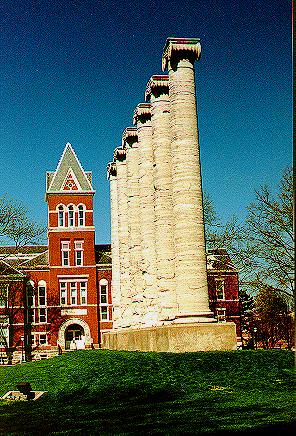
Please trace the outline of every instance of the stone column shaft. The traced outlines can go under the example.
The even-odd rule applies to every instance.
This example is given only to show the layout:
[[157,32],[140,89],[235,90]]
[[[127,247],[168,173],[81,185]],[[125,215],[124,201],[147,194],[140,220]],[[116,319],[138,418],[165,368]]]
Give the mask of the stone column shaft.
[[129,302],[132,306],[131,321],[131,326],[138,326],[142,324],[142,312],[141,303],[143,296],[143,284],[141,268],[141,231],[140,208],[139,177],[139,155],[137,131],[136,127],[128,127],[123,133],[123,146],[126,150],[127,180],[127,199],[128,203],[127,207],[128,217],[128,238],[129,260],[130,286]]
[[151,107],[152,137],[154,161],[155,213],[155,241],[158,291],[159,303],[158,308],[160,321],[174,319],[176,312],[175,279],[175,258],[174,235],[174,223],[172,193],[172,165],[171,142],[169,90],[168,76],[152,76],[147,85],[146,92],[146,98],[150,99]]
[[179,313],[178,318],[206,321],[210,316],[207,280],[205,242],[203,212],[201,177],[197,121],[195,89],[194,70],[194,61],[199,58],[200,52],[199,40],[187,39],[169,38],[166,44],[163,57],[164,67],[168,64],[169,76],[173,165],[173,195],[175,226],[176,272],[176,283],[177,301]]
[[155,234],[154,201],[153,161],[152,138],[151,119],[150,104],[138,104],[135,110],[134,117],[134,122],[136,122],[138,136],[139,150],[139,186],[141,214],[141,237],[142,259],[143,295],[142,302],[143,314],[142,319],[144,325],[155,325],[157,321],[157,294],[156,271]]
[[112,294],[113,316],[113,328],[116,329],[121,326],[121,320],[122,316],[121,311],[121,303],[120,280],[120,270],[119,247],[118,208],[117,183],[116,166],[117,165],[113,162],[108,165],[108,176],[110,183],[111,228],[111,236],[112,258]]
[[121,318],[120,323],[121,327],[129,327],[131,324],[131,317],[129,301],[130,278],[129,271],[129,262],[128,239],[128,213],[127,190],[127,178],[126,157],[126,153],[124,149],[118,148],[115,151],[115,157],[117,176],[117,186],[118,208],[118,224],[119,246],[120,272],[120,283],[121,305]]

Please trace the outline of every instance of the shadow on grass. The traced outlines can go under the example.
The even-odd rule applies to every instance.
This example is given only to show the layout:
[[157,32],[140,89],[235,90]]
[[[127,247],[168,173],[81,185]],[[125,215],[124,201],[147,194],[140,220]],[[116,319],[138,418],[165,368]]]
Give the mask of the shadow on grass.
[[[268,424],[268,417],[277,412],[277,409],[251,406],[236,408],[231,403],[220,408],[221,402],[218,398],[209,400],[199,399],[189,400],[181,396],[177,399],[164,398],[173,394],[169,392],[163,392],[163,397],[156,397],[156,391],[142,397],[139,392],[130,391],[131,397],[123,396],[119,391],[116,398],[108,396],[104,398],[101,392],[98,396],[85,390],[79,390],[70,397],[65,396],[58,399],[48,397],[38,402],[24,402],[4,404],[0,407],[0,434],[32,435],[69,434],[85,435],[104,434],[193,434],[222,436],[227,435],[231,436],[244,435],[262,436],[266,434],[273,436],[279,435],[283,432],[288,436],[295,434],[295,423]],[[249,429],[243,427],[247,421]],[[265,419],[266,425],[262,425]]]

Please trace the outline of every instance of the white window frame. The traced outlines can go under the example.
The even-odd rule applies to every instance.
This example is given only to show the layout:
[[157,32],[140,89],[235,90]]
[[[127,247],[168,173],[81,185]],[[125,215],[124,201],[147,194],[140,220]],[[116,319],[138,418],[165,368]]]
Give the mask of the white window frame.
[[61,252],[62,262],[62,266],[70,266],[70,241],[61,241]]
[[[47,297],[46,282],[43,280],[42,280],[38,282],[38,305],[39,307],[43,307],[47,306]],[[40,296],[40,290],[43,289],[44,289],[44,296]],[[41,298],[43,299],[44,297],[44,304],[41,304]]]
[[[100,308],[100,321],[105,321],[103,322],[109,321],[109,307],[106,305],[101,305]],[[106,315],[105,319],[103,316],[104,315]],[[104,314],[103,314],[103,310],[104,310]]]
[[[215,281],[215,291],[216,297],[218,301],[222,301],[225,300],[225,278],[216,278]],[[218,289],[218,283],[221,284],[222,284],[222,289]],[[218,293],[222,292],[222,297],[221,299],[218,295]]]
[[217,321],[220,322],[226,322],[226,308],[222,307],[224,308],[218,308],[216,309],[217,313]]
[[[108,280],[104,279],[101,279],[99,282],[99,290],[100,304],[99,302],[100,310],[100,320],[105,322],[110,320],[109,314],[108,291]],[[106,295],[105,293],[103,294],[107,296],[106,297],[106,302],[102,302],[102,287],[106,287]],[[107,315],[106,316],[106,317],[103,316]]]
[[0,286],[0,308],[6,308],[8,304],[8,290],[9,286],[8,283],[1,283]]
[[84,256],[84,252],[83,245],[84,241],[82,240],[76,240],[78,241],[74,241],[75,251],[75,266],[83,266]]
[[85,225],[85,206],[84,204],[80,204],[77,206],[78,214],[78,227],[84,227]]
[[[80,284],[80,304],[83,305],[87,305],[87,281],[82,281],[78,284]],[[82,284],[85,284],[85,286],[82,286]],[[84,297],[84,303],[82,300]]]
[[[1,342],[0,343],[0,347],[8,347],[9,345],[9,317],[4,315],[1,315],[0,318],[0,327],[2,331],[2,338],[1,336],[0,338]],[[3,333],[4,331],[5,333],[4,335]]]
[[68,204],[68,227],[75,227],[75,209],[74,205],[70,204],[69,206]]
[[[75,281],[71,281],[70,284],[70,305],[73,306],[77,306],[77,282]],[[74,303],[72,300],[74,297]]]
[[[27,308],[34,308],[35,306],[35,301],[34,286],[34,282],[31,280],[29,280],[26,284],[26,298]],[[32,303],[31,305],[30,303],[30,299]],[[34,318],[35,320],[35,317]]]
[[[44,307],[42,307],[38,309],[38,318],[39,324],[43,324],[47,323],[47,309]],[[41,315],[41,311],[44,311],[44,316],[42,313],[42,317],[43,316],[45,317],[43,321],[41,321]]]
[[[66,306],[67,304],[67,282],[65,281],[61,281],[59,282],[60,292],[60,305],[62,306]],[[65,302],[62,301],[63,297],[65,300]],[[63,283],[66,286],[62,286]]]
[[58,218],[58,227],[65,227],[65,206],[63,204],[59,204],[57,208]]
[[[44,346],[48,345],[48,337],[47,333],[43,332],[35,332],[31,334],[31,342],[32,346],[44,345]],[[40,336],[45,336],[45,343],[40,343]]]

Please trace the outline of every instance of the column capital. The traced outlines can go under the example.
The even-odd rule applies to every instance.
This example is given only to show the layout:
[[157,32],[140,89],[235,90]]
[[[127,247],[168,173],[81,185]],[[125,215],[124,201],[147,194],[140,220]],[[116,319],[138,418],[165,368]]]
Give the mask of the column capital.
[[126,150],[121,147],[117,147],[114,151],[114,162],[119,161],[119,162],[123,162],[126,158]]
[[109,181],[112,176],[116,177],[117,175],[116,163],[114,162],[109,162],[107,166],[107,177]]
[[127,146],[132,147],[136,144],[138,140],[138,136],[137,129],[136,127],[128,127],[123,131],[122,138],[122,146],[123,148],[127,148]]
[[136,107],[134,111],[133,122],[135,124],[137,124],[137,121],[140,120],[143,122],[145,122],[151,119],[151,104],[149,103],[139,103]]
[[199,38],[175,38],[169,37],[166,41],[164,48],[162,59],[162,72],[168,67],[169,62],[171,62],[172,58],[177,57],[181,55],[193,61],[199,60],[201,53],[201,46]]
[[152,93],[154,96],[158,96],[161,94],[168,94],[169,92],[169,76],[167,75],[153,75],[149,80],[146,86],[145,96],[145,100],[148,102],[150,99]]

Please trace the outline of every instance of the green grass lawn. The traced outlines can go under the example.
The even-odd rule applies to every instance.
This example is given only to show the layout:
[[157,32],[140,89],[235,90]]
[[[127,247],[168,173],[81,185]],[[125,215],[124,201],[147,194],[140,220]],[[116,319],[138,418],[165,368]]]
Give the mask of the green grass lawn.
[[293,394],[294,388],[293,365],[293,352],[283,350],[218,352],[173,354],[166,353],[125,352],[94,350],[85,350],[65,354],[49,360],[22,364],[14,367],[0,367],[0,396],[14,388],[19,381],[29,381],[34,390],[47,390],[48,396],[38,401],[20,402],[0,401],[0,434],[64,434],[92,435],[97,434],[231,434],[262,434],[263,429],[268,429],[268,435],[291,434],[296,419],[293,415]]

